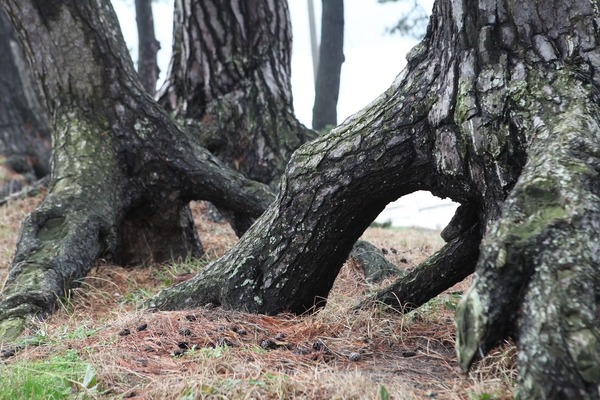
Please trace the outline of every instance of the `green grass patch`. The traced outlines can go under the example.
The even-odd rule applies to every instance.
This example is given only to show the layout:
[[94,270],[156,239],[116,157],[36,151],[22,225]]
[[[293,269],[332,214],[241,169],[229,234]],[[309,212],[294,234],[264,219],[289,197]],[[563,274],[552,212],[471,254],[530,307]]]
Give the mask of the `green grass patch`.
[[372,228],[392,229],[392,221],[389,219],[384,222],[380,223],[375,221],[372,222],[369,227]]
[[155,276],[160,281],[163,286],[160,288],[170,286],[175,282],[177,277],[183,274],[193,273],[197,272],[209,263],[207,260],[190,257],[183,260],[174,260],[170,263],[165,265],[155,265]]
[[44,329],[39,329],[29,336],[23,336],[18,339],[16,343],[23,346],[55,345],[64,341],[64,340],[81,339],[92,336],[100,330],[99,328],[92,329],[85,324],[78,324],[75,328],[71,328],[67,325],[63,326],[53,334],[49,335]]
[[137,287],[133,289],[122,295],[120,302],[122,304],[133,304],[137,308],[142,308],[153,295],[154,294],[140,287]]
[[61,354],[53,356],[46,360],[40,360],[32,362],[20,361],[9,364],[0,363],[0,400],[41,399],[49,400],[73,398],[86,398],[88,390],[94,390],[90,387],[95,386],[95,375],[91,366],[83,361],[75,350],[68,350]]
[[462,297],[462,292],[453,292],[451,293],[443,293],[431,299],[423,305],[407,314],[407,318],[409,323],[414,320],[427,321],[434,321],[439,317],[441,312],[445,309],[455,312],[458,305]]

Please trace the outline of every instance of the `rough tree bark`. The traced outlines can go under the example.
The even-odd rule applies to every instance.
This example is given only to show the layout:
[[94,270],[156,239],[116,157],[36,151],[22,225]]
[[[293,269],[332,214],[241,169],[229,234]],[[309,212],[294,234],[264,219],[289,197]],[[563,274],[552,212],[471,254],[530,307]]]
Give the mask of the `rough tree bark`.
[[9,275],[0,295],[0,338],[15,338],[33,315],[42,316],[52,311],[57,298],[86,274],[100,255],[112,254],[121,261],[143,261],[148,258],[163,259],[201,253],[201,248],[187,205],[191,199],[204,199],[251,217],[258,217],[274,198],[267,186],[247,179],[237,172],[229,169],[200,145],[194,136],[178,128],[169,116],[142,88],[122,37],[115,14],[108,0],[76,1],[7,0],[0,3],[10,17],[31,66],[34,78],[42,89],[43,105],[51,117],[54,148],[52,178],[47,195],[39,206],[23,222],[14,259],[9,267]]
[[290,73],[291,67],[291,30],[288,7],[285,1],[200,0],[176,0],[175,8],[173,55],[165,83],[159,92],[159,102],[208,149],[228,165],[251,179],[276,187],[292,152],[308,140],[315,137],[315,133],[298,122],[293,113]]
[[40,104],[37,89],[34,84],[27,64],[14,34],[13,28],[5,13],[0,8],[0,63],[2,70],[0,77],[0,153],[5,159],[7,166],[17,173],[24,175],[27,180],[39,179],[49,174],[51,152],[50,125],[47,118],[46,111]]
[[[598,20],[600,13],[595,2],[568,0],[452,0],[436,2],[425,39],[408,54],[408,65],[388,91],[362,111],[326,135],[300,148],[291,159],[276,200],[232,249],[192,279],[158,294],[152,305],[169,309],[196,306],[210,301],[255,312],[271,313],[283,310],[301,312],[324,303],[333,281],[356,239],[388,202],[416,190],[427,190],[463,204],[447,235],[448,244],[423,266],[440,268],[445,275],[456,277],[477,268],[474,283],[462,301],[457,314],[457,352],[464,369],[507,336],[514,336],[519,347],[519,395],[523,398],[599,398],[600,370],[600,269],[597,240],[600,228],[600,193],[598,182],[600,143],[599,111],[600,63]],[[402,291],[416,277],[410,273],[389,290],[398,297],[399,306],[423,301]]]
[[150,95],[154,96],[156,92],[156,85],[160,71],[157,61],[157,54],[160,47],[160,42],[155,38],[154,21],[152,9],[152,0],[135,0],[136,14],[136,19],[138,34],[138,62],[137,60],[138,74],[143,86]]
[[343,0],[322,0],[321,39],[319,53],[319,63],[315,87],[315,100],[313,111],[312,128],[318,131],[324,129],[328,126],[333,127],[337,125],[337,106],[339,93],[341,69],[344,58],[343,50],[344,34],[344,5]]
[[[463,369],[505,337],[512,334],[520,349],[520,395],[525,398],[599,398],[600,334],[598,320],[600,273],[597,247],[600,207],[598,181],[600,139],[599,115],[600,60],[597,23],[600,13],[596,3],[571,0],[451,0],[436,2],[426,37],[408,56],[408,66],[383,95],[347,122],[295,152],[282,180],[278,197],[229,253],[199,272],[195,278],[160,293],[153,301],[154,307],[181,308],[212,302],[255,312],[304,311],[323,304],[338,272],[356,239],[388,202],[419,189],[463,203],[447,235],[448,244],[424,266],[442,268],[449,277],[477,267],[476,277],[457,314],[457,348]],[[86,273],[99,253],[116,252],[132,240],[123,229],[124,222],[137,222],[145,244],[172,251],[175,243],[194,243],[185,206],[190,198],[203,198],[256,217],[271,198],[267,189],[226,169],[196,142],[195,136],[177,129],[163,110],[141,90],[109,4],[103,0],[93,2],[24,0],[3,0],[32,64],[36,80],[44,83],[44,104],[53,117],[53,137],[57,149],[50,193],[36,211],[25,221],[14,261],[0,301],[0,334],[9,336],[20,329],[28,315],[49,312],[57,294]],[[399,305],[422,300],[399,298]],[[476,256],[478,235],[485,236]],[[69,52],[59,51],[59,45],[69,46]],[[163,225],[171,221],[172,233]]]

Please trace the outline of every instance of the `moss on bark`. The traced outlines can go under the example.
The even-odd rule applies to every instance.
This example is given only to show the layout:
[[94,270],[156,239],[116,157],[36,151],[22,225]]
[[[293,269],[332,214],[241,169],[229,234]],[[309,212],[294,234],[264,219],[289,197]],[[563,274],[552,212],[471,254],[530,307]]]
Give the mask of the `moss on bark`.
[[[145,248],[123,234],[122,226],[129,221],[145,222],[138,234],[153,238],[149,256],[185,256],[199,246],[187,204],[192,199],[205,199],[246,216],[257,218],[274,198],[267,186],[247,179],[237,172],[229,169],[196,142],[195,138],[175,125],[171,118],[144,92],[137,77],[109,1],[95,2],[66,1],[49,4],[32,1],[7,1],[2,3],[13,23],[38,84],[43,88],[45,109],[52,118],[54,153],[52,177],[46,198],[23,222],[15,256],[9,268],[9,275],[0,295],[0,319],[6,334],[12,337],[34,317],[42,317],[53,311],[57,298],[79,282],[93,266],[100,255],[120,255],[133,253],[143,260]],[[53,43],[69,44],[69,52]]]

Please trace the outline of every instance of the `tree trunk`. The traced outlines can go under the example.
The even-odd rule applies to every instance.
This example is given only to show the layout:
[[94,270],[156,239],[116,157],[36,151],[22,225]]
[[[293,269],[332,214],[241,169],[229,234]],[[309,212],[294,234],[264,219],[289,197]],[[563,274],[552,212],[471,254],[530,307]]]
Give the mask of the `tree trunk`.
[[[599,398],[600,370],[600,266],[597,248],[600,214],[599,166],[600,66],[596,22],[600,16],[596,3],[565,0],[507,2],[503,0],[437,0],[425,39],[407,55],[408,66],[385,93],[350,120],[294,152],[275,201],[230,251],[187,281],[162,292],[152,301],[154,307],[183,308],[211,302],[255,312],[304,311],[323,305],[336,276],[355,241],[388,202],[419,189],[463,203],[445,237],[450,242],[419,269],[444,268],[445,284],[476,264],[476,276],[457,313],[457,348],[461,365],[467,370],[473,360],[511,334],[520,348],[520,395],[524,398]],[[101,253],[130,254],[122,248],[133,248],[140,259],[145,246],[162,255],[177,251],[198,251],[186,203],[191,199],[205,199],[247,216],[258,217],[272,198],[267,188],[227,169],[198,144],[198,136],[178,129],[166,113],[141,89],[108,0],[94,2],[21,0],[3,0],[33,68],[34,80],[43,84],[44,104],[52,120],[55,149],[51,184],[45,200],[24,222],[14,261],[0,300],[0,336],[9,337],[19,333],[29,315],[49,313],[57,296],[83,276]],[[397,306],[424,301],[402,294],[403,283],[387,291],[398,296]],[[135,240],[126,232],[125,224],[134,225]],[[268,83],[278,82],[265,73],[256,73]],[[240,63],[215,64],[223,71]],[[227,85],[227,78],[210,85]],[[55,43],[69,45],[68,53]],[[484,237],[476,254],[479,235]]]
[[[442,188],[448,188],[456,200],[464,202],[474,201],[475,190],[469,190],[467,180],[454,176],[454,185],[448,185],[448,178],[437,170],[434,154],[436,142],[427,114],[432,99],[428,92],[433,80],[430,75],[422,74],[413,79],[400,80],[369,107],[329,133],[303,146],[295,152],[283,178],[277,199],[228,253],[202,270],[192,279],[158,293],[151,306],[167,309],[198,306],[210,302],[253,312],[270,314],[285,311],[301,313],[324,305],[335,278],[356,240],[387,204],[398,197],[419,190],[429,190],[439,194]],[[401,107],[405,99],[410,99],[405,107]],[[424,64],[432,64],[427,60],[420,60]]]
[[[239,242],[227,253],[190,280],[160,293],[153,301],[155,307],[178,308],[213,302],[254,312],[303,311],[323,304],[338,271],[356,239],[388,202],[418,189],[462,203],[470,211],[457,216],[449,235],[450,243],[423,267],[441,266],[454,277],[476,266],[476,276],[457,313],[457,352],[464,369],[507,336],[514,336],[519,347],[519,395],[523,398],[599,398],[600,376],[600,264],[597,240],[600,228],[600,191],[597,184],[600,165],[599,118],[600,61],[597,20],[600,15],[595,3],[566,0],[508,2],[504,0],[453,0],[436,2],[426,36],[408,55],[408,67],[381,97],[344,124],[298,150],[292,158],[276,200]],[[397,306],[424,301],[402,291],[417,272],[386,292],[398,296]],[[478,236],[484,234],[477,257]],[[462,255],[467,258],[461,273]]]
[[276,187],[292,152],[315,135],[296,120],[293,111],[290,75],[291,29],[287,2],[262,0],[250,2],[239,0],[176,0],[175,7],[173,54],[166,81],[159,93],[160,103],[208,149],[228,165],[250,178]]
[[321,38],[319,56],[319,63],[315,87],[315,100],[313,111],[312,128],[318,131],[337,125],[337,106],[340,84],[341,67],[344,60],[343,48],[344,34],[344,5],[343,0],[322,0]]
[[123,262],[197,255],[201,251],[187,205],[191,199],[203,199],[250,217],[258,217],[273,199],[272,192],[264,185],[247,179],[237,172],[226,168],[220,161],[199,145],[195,137],[179,129],[168,115],[142,88],[122,37],[115,14],[108,0],[85,2],[73,0],[58,1],[6,0],[1,3],[10,17],[31,66],[35,81],[42,87],[44,107],[52,118],[52,137],[54,145],[52,178],[46,197],[23,223],[14,259],[9,267],[9,275],[0,296],[0,336],[7,340],[19,333],[32,315],[42,316],[52,311],[57,298],[74,285],[90,270],[100,255],[112,254]]
[[39,101],[39,96],[34,84],[26,62],[14,34],[13,27],[4,12],[0,8],[0,63],[2,70],[0,77],[0,155],[4,158],[3,162],[15,172],[24,176],[28,180],[34,180],[39,179],[49,174],[50,168],[49,162],[51,157],[50,128],[46,113]]
[[160,70],[157,63],[157,53],[160,48],[160,43],[156,40],[154,28],[154,21],[152,9],[152,0],[135,0],[136,12],[136,20],[138,32],[138,59],[137,63],[139,76],[143,86],[150,95],[154,96],[156,92],[156,84],[159,76]]

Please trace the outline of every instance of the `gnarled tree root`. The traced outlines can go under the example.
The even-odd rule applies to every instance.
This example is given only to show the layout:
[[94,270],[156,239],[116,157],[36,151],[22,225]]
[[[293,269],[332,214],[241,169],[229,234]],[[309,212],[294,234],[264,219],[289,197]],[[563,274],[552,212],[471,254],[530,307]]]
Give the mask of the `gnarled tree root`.
[[405,276],[398,279],[392,284],[359,304],[356,308],[367,307],[378,302],[384,303],[403,312],[408,312],[420,306],[450,287],[464,279],[474,271],[479,254],[479,245],[481,241],[481,227],[477,224],[451,241]]

